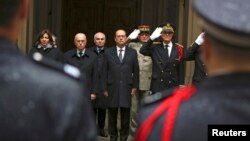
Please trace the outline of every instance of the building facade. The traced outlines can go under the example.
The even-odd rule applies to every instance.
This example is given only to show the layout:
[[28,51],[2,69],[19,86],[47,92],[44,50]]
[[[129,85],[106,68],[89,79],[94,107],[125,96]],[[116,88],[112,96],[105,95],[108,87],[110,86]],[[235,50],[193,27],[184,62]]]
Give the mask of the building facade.
[[[201,30],[198,25],[196,15],[194,15],[191,4],[192,0],[53,0],[33,1],[31,0],[31,5],[28,18],[20,35],[19,36],[18,43],[19,47],[23,53],[27,53],[30,49],[39,32],[44,29],[48,29],[57,36],[58,47],[64,52],[72,48],[74,35],[78,32],[83,32],[87,35],[88,41],[88,46],[93,46],[93,36],[95,32],[102,31],[107,35],[107,45],[109,46],[113,44],[114,34],[115,30],[119,28],[125,29],[129,33],[133,31],[139,24],[149,24],[151,27],[151,32],[162,23],[169,21],[173,23],[176,28],[175,41],[187,47],[194,41]],[[185,82],[190,84],[193,71],[193,62],[186,62],[186,75]]]

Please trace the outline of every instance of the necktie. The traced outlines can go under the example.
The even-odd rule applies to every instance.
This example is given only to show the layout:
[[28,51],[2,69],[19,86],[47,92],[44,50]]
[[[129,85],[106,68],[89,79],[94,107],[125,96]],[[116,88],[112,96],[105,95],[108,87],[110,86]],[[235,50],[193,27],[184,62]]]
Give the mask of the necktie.
[[79,57],[82,57],[83,53],[81,52],[79,52]]
[[167,57],[169,58],[169,56],[168,47],[170,46],[166,45],[164,47],[164,51]]
[[119,55],[118,56],[121,63],[122,61],[122,51],[124,50],[120,49],[119,51]]
[[102,49],[98,48],[97,49],[98,54],[102,51],[100,50]]

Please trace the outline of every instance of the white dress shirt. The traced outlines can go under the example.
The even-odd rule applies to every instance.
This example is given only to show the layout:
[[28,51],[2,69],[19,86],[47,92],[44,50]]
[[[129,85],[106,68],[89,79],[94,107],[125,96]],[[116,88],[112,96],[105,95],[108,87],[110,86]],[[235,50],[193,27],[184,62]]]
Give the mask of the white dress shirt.
[[124,58],[124,54],[125,54],[126,47],[121,47],[123,48],[117,47],[117,57],[118,55],[119,57],[120,49],[124,50],[122,52],[122,60]]

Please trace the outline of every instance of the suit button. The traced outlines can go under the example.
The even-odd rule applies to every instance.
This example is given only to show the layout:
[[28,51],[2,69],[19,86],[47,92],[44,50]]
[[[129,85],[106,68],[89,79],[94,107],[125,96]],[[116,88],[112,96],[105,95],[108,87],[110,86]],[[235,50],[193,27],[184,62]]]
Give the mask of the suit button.
[[161,72],[164,73],[163,69]]
[[173,73],[170,72],[169,74],[171,75]]
[[170,84],[173,82],[169,81],[169,85]]
[[163,79],[161,79],[161,82],[163,82]]

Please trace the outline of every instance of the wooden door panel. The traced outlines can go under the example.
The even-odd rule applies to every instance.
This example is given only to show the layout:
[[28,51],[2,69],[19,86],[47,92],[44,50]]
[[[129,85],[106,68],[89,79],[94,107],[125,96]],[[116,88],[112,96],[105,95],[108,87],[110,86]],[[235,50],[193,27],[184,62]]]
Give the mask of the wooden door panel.
[[69,0],[64,0],[63,25],[62,31],[63,35],[62,46],[63,51],[71,50],[74,45],[73,44],[74,35],[79,32],[83,32],[87,35],[88,41],[88,46],[93,46],[93,36],[96,32],[100,31],[105,33],[107,37],[107,46],[114,45],[114,33],[118,28],[122,28],[129,32],[135,27],[136,23],[136,8],[137,0],[73,0],[67,1]]
[[88,41],[88,43],[93,41],[92,39],[95,32],[100,30],[103,28],[100,26],[100,22],[101,24],[103,20],[103,9],[102,0],[93,0],[89,1],[85,0],[70,0],[66,6],[65,7],[66,11],[63,18],[65,19],[63,28],[63,35],[64,43],[63,50],[66,51],[73,48],[74,46],[73,42],[75,34],[81,32],[85,33],[87,37]]
[[117,29],[125,29],[125,31],[129,32],[135,27],[136,23],[136,0],[106,0],[104,6],[104,17],[108,17],[106,18],[104,18],[104,31],[107,35],[107,45],[112,46],[110,45],[114,45],[114,34]]

